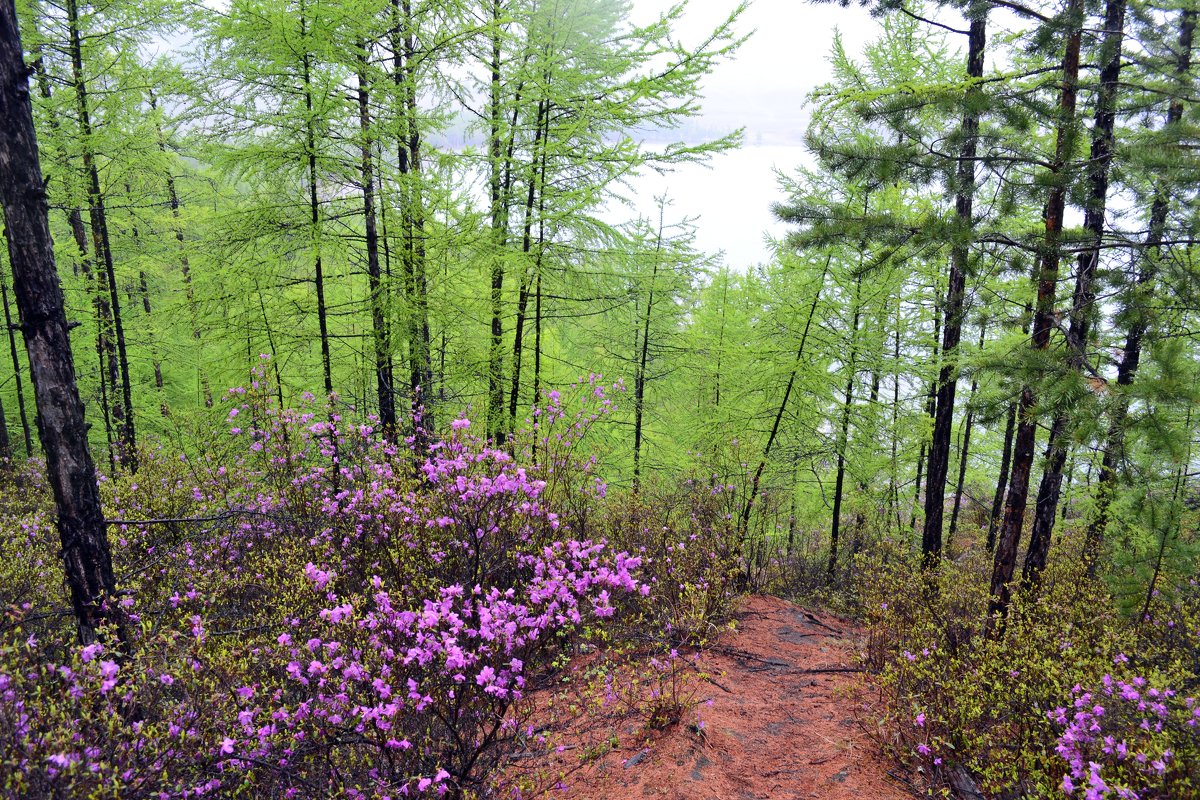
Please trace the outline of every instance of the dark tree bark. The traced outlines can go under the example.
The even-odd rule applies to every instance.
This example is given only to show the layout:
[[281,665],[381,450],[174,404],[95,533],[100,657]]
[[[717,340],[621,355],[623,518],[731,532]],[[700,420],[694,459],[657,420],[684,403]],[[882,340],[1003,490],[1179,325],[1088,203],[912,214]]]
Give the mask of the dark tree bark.
[[656,286],[662,251],[663,219],[663,207],[660,205],[660,218],[655,248],[650,287],[644,313],[635,373],[634,402],[634,415],[633,479],[632,483],[633,491],[637,492],[640,486],[641,453],[642,449],[646,374],[649,356],[649,340]]
[[[1079,256],[1067,337],[1066,365],[1069,372],[1081,374],[1085,362],[1096,298],[1095,282],[1105,224],[1110,168],[1112,164],[1117,97],[1122,61],[1126,0],[1109,0],[1106,7],[1103,39],[1101,49],[1101,69],[1087,177],[1088,193],[1084,224],[1088,246]],[[1023,568],[1023,582],[1035,586],[1046,564],[1060,497],[1073,420],[1066,411],[1059,411],[1054,418],[1047,447],[1047,459],[1038,494],[1030,543]]]
[[[425,239],[426,235],[424,202],[421,184],[421,137],[418,114],[417,81],[417,45],[414,19],[410,0],[392,0],[393,33],[391,43],[393,63],[393,81],[396,85],[400,106],[397,113],[402,123],[397,145],[397,161],[400,185],[402,256],[407,303],[405,328],[408,350],[410,412],[413,418],[417,448],[422,451],[429,442],[434,428],[433,354],[428,309],[428,288]],[[438,384],[445,382],[443,369]]]
[[137,446],[128,358],[104,200],[94,153],[92,149],[93,130],[82,59],[82,45],[77,0],[67,0],[66,6],[73,85],[82,141],[82,163],[86,174],[93,249],[99,261],[97,294],[101,316],[101,327],[110,326],[110,330],[101,333],[101,344],[107,357],[109,385],[114,391],[120,386],[122,404],[112,406],[113,416],[117,423],[117,456],[121,464],[135,473],[137,469]]
[[[160,402],[160,412],[165,418],[170,414],[165,397],[161,358],[157,338],[151,333],[148,340],[153,372],[155,377],[155,387],[158,393]],[[142,308],[148,320],[153,316],[153,310],[147,274],[144,270],[139,270],[138,275],[137,292],[141,299]],[[136,225],[131,227],[131,234],[137,248],[141,246],[137,243],[140,235]],[[132,193],[130,185],[125,183],[126,197],[131,197]],[[132,301],[132,291],[129,293]]]
[[891,512],[895,518],[897,532],[902,528],[902,515],[900,493],[899,454],[899,425],[901,370],[900,362],[901,350],[901,319],[902,303],[897,302],[895,326],[893,332],[893,359],[894,371],[892,377],[893,386],[892,397],[892,420],[891,451],[889,487],[890,502],[892,507]]
[[302,0],[299,10],[302,81],[306,113],[304,134],[311,231],[314,249],[314,276],[324,391],[327,399],[331,399],[333,394],[330,342],[326,301],[324,268],[321,243],[321,217],[318,190],[316,132],[313,117],[314,104],[311,80],[312,56],[308,49],[308,23],[305,4]]
[[[1149,228],[1135,287],[1125,303],[1125,312],[1130,318],[1117,374],[1117,393],[1111,410],[1097,486],[1093,516],[1087,531],[1085,554],[1089,575],[1094,573],[1107,525],[1121,460],[1130,402],[1126,390],[1134,381],[1140,364],[1143,339],[1150,325],[1141,297],[1153,284],[1157,276],[1158,259],[1170,205],[1170,185],[1162,181],[1157,187],[1151,210]],[[1181,11],[1176,68],[1176,79],[1185,80],[1191,68],[1191,57],[1197,14],[1193,8]],[[1184,105],[1182,98],[1176,97],[1170,103],[1165,123],[1166,130],[1177,126],[1183,117]]]
[[[722,365],[725,343],[725,333],[727,317],[727,303],[729,283],[729,270],[722,270],[721,322],[719,330],[714,378],[714,398],[713,402],[714,408],[719,409],[721,404],[721,389]],[[824,273],[820,284],[824,284]],[[821,290],[818,286],[818,295]],[[802,336],[802,341],[806,337]]]
[[[542,307],[542,278],[540,270],[535,278],[534,345],[534,364],[531,406],[538,406],[541,401],[540,395],[541,391],[542,323],[543,318]],[[537,450],[538,437],[532,437],[531,453],[534,463],[537,463]]]
[[29,69],[24,65],[13,1],[0,0],[0,174],[0,199],[6,223],[15,294],[27,350],[37,409],[37,422],[55,502],[64,570],[82,643],[94,641],[99,627],[114,611],[106,602],[116,594],[116,584],[93,462],[88,447],[83,407],[76,383],[62,289],[57,276],[48,219],[48,203],[40,165],[28,86]]
[[[502,163],[503,146],[501,80],[502,37],[500,27],[502,19],[502,0],[493,0],[491,7],[491,39],[489,107],[489,168],[490,218],[493,247],[490,282],[491,335],[487,370],[488,386],[487,433],[499,445],[505,441],[503,406],[504,401],[503,380],[503,292],[505,273],[504,252],[506,243],[507,223],[505,208],[505,197],[502,191]],[[635,486],[637,463],[635,450]]]
[[362,186],[365,242],[374,352],[377,402],[382,436],[389,441],[395,441],[397,433],[397,419],[394,395],[394,372],[391,354],[390,331],[388,326],[380,260],[375,195],[374,157],[370,110],[370,94],[367,75],[367,43],[359,42],[357,89],[361,141],[360,150],[360,178]]
[[[936,565],[941,558],[943,517],[957,383],[958,355],[964,316],[966,276],[968,269],[970,243],[967,234],[973,226],[973,205],[975,190],[975,163],[979,131],[978,88],[968,90],[960,131],[962,137],[956,174],[956,217],[960,231],[951,249],[949,274],[943,312],[942,365],[938,376],[933,431],[930,447],[924,506],[925,516],[922,540],[923,559],[926,567]],[[987,3],[973,1],[969,8],[970,24],[967,63],[967,78],[982,78],[986,40]]]
[[[78,252],[78,261],[72,264],[74,274],[82,273],[91,287],[90,294],[97,324],[96,347],[98,358],[99,406],[105,432],[110,470],[117,471],[117,459],[112,421],[114,409],[110,407],[108,385],[117,381],[119,370],[110,332],[113,328],[107,293],[104,289],[104,282],[95,276],[88,242],[89,234],[80,208],[75,202],[75,191],[71,178],[74,168],[64,157],[58,165],[65,195],[70,200],[65,212]],[[39,58],[34,65],[40,95],[49,103],[53,96],[49,77]],[[60,141],[63,135],[59,120],[51,114],[46,121],[50,130]]]
[[0,458],[1,466],[6,469],[12,466],[13,451],[7,421],[6,414],[2,402],[0,402]]
[[531,256],[534,244],[533,223],[535,215],[535,197],[538,222],[537,253],[527,275],[522,277],[519,293],[514,331],[513,358],[508,412],[510,432],[515,432],[517,421],[525,328],[531,284],[540,273],[544,247],[544,190],[547,164],[544,146],[548,123],[549,103],[543,99],[538,103],[532,165],[530,171],[525,207],[522,242],[522,253],[527,262]]
[[[1051,185],[1046,206],[1043,248],[1035,276],[1037,284],[1037,302],[1032,327],[1031,349],[1044,352],[1049,346],[1051,333],[1057,324],[1055,303],[1061,257],[1060,244],[1067,191],[1070,177],[1067,165],[1074,149],[1080,49],[1083,19],[1083,0],[1071,0],[1066,13],[1068,27],[1061,70],[1062,78],[1054,160],[1050,171]],[[1020,394],[1009,485],[1004,515],[996,548],[990,587],[989,626],[993,633],[1001,632],[1011,597],[1011,585],[1024,520],[1034,456],[1037,421],[1034,415],[1036,400],[1034,388],[1027,382]]]

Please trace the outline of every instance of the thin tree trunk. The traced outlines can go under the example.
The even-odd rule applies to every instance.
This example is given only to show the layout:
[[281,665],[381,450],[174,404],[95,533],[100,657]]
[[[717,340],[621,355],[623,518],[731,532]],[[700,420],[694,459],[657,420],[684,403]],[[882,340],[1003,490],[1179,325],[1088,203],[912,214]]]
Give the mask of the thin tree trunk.
[[[727,302],[729,283],[729,269],[722,269],[721,319],[719,331],[714,378],[714,399],[713,404],[715,409],[719,409],[721,404],[721,383],[727,313]],[[821,286],[817,288],[819,296]],[[822,275],[822,285],[824,280]],[[806,337],[802,336],[802,340]]]
[[[881,353],[871,368],[871,379],[867,405],[864,413],[870,414],[870,437],[876,437],[878,433],[878,417],[877,413],[881,383],[881,376],[880,365]],[[851,555],[855,556],[860,552],[864,540],[865,520],[861,506],[854,519],[854,537],[851,549]],[[861,474],[856,489],[862,498],[869,498],[871,487],[866,474]],[[879,316],[879,330],[886,331],[887,309],[885,301],[883,312]]]
[[83,407],[76,382],[62,289],[56,272],[48,216],[48,203],[39,160],[25,66],[13,2],[2,0],[0,7],[0,164],[4,164],[5,179],[0,182],[0,201],[6,222],[18,314],[22,322],[36,403],[39,434],[47,459],[47,472],[55,501],[64,570],[82,643],[94,642],[99,627],[108,619],[118,623],[115,601],[116,585],[94,466],[88,447]]
[[[1069,179],[1067,165],[1074,148],[1080,48],[1083,18],[1083,0],[1071,0],[1066,13],[1069,24],[1062,67],[1062,84],[1054,161],[1051,170],[1052,183],[1046,206],[1044,243],[1036,275],[1038,289],[1036,311],[1033,321],[1031,349],[1044,352],[1049,347],[1051,330],[1056,326],[1055,303],[1061,253],[1059,248]],[[990,587],[989,628],[992,633],[1000,634],[1011,598],[1011,585],[1024,520],[1034,456],[1037,421],[1034,415],[1036,400],[1034,388],[1028,382],[1022,389],[1019,400],[1010,479],[1004,515],[996,548]]]
[[[431,440],[435,419],[435,393],[433,386],[432,340],[429,320],[425,210],[421,179],[421,132],[419,122],[417,88],[417,44],[411,0],[393,0],[393,8],[401,20],[402,35],[394,42],[394,65],[401,90],[403,134],[398,156],[403,186],[406,277],[408,281],[409,316],[409,375],[411,407],[418,449],[423,450]],[[444,368],[439,383],[444,382]]]
[[[924,507],[925,516],[922,540],[923,561],[927,568],[936,565],[941,558],[943,517],[957,382],[958,352],[965,312],[965,289],[970,247],[966,233],[973,228],[973,205],[975,189],[975,164],[979,125],[978,99],[981,91],[973,87],[968,91],[960,131],[963,137],[956,174],[956,216],[960,231],[951,249],[950,268],[943,314],[944,320],[941,368],[938,377],[933,432],[929,448],[929,458]],[[983,76],[986,35],[987,3],[973,1],[969,8],[970,24],[967,64],[968,79],[977,79]]]
[[393,368],[379,253],[379,240],[375,202],[375,188],[373,140],[371,129],[370,102],[367,73],[367,43],[361,40],[358,44],[360,51],[357,57],[357,94],[361,140],[360,175],[362,190],[368,282],[374,351],[374,366],[379,417],[382,435],[385,440],[394,442],[397,435],[397,419],[394,395]]
[[[946,546],[948,550],[955,537],[960,513],[970,449],[970,444],[974,418],[974,411],[972,404],[978,391],[978,376],[973,375],[968,403],[968,409],[961,434],[961,444],[959,452],[959,467],[951,518],[946,539]],[[979,349],[983,349],[986,333],[986,322],[980,324]]]
[[[1133,318],[1127,331],[1117,374],[1117,392],[1110,415],[1095,497],[1095,508],[1086,535],[1085,557],[1089,574],[1094,575],[1108,520],[1123,450],[1125,430],[1130,401],[1126,390],[1134,382],[1140,363],[1143,339],[1149,327],[1147,315],[1141,305],[1143,300],[1140,296],[1152,286],[1157,276],[1157,262],[1170,206],[1170,187],[1161,181],[1157,186],[1150,216],[1150,223],[1136,285],[1126,302],[1126,313],[1133,313]],[[1191,70],[1191,56],[1197,13],[1193,8],[1181,12],[1175,77],[1182,82]],[[1164,127],[1169,129],[1179,124],[1184,112],[1183,99],[1176,97],[1170,103]]]
[[[545,180],[546,161],[544,151],[548,106],[547,101],[541,100],[538,106],[533,153],[534,163],[531,169],[525,205],[525,218],[523,226],[522,251],[524,258],[528,260],[533,248],[533,221],[535,209],[535,197],[538,201],[536,207],[539,220],[544,212],[544,196],[541,190]],[[538,252],[530,273],[521,280],[514,331],[513,358],[508,415],[510,432],[515,432],[516,426],[524,340],[524,333],[531,283],[540,271],[543,241],[538,240]],[[545,231],[539,222],[539,232]]]
[[759,492],[761,477],[768,462],[771,451],[779,431],[782,419],[786,411],[804,355],[808,335],[811,328],[832,260],[831,254],[826,261],[814,292],[798,348],[796,359],[779,406],[773,421],[772,427],[762,456],[756,468],[751,484],[750,492],[743,507],[739,527],[740,532],[743,537],[747,534],[752,509]]
[[13,452],[6,416],[2,401],[0,401],[0,467],[7,469],[12,467]]
[[0,265],[0,299],[3,305],[4,317],[10,348],[10,353],[13,367],[16,393],[25,449],[27,458],[33,456],[33,445],[30,425],[28,419],[24,389],[24,383],[17,349],[16,336],[17,327],[13,325],[8,295],[7,282],[3,265]]
[[1003,510],[1005,494],[1007,488],[1011,463],[1017,407],[1017,403],[1009,403],[1000,468],[989,523],[986,540],[986,548],[989,553],[994,553],[996,542],[996,536]]
[[305,149],[307,164],[311,243],[314,251],[314,277],[324,390],[327,400],[332,400],[333,390],[330,343],[325,292],[325,281],[322,248],[321,220],[318,190],[316,135],[313,117],[314,111],[313,91],[311,82],[312,56],[308,49],[308,23],[305,4],[302,0],[299,10],[300,20],[300,45],[303,49],[302,56],[302,81],[306,113],[305,124]]
[[540,272],[535,276],[534,347],[534,369],[531,405],[537,405],[540,401],[541,384],[542,328],[543,315],[542,310],[542,292],[541,285],[542,277]]
[[651,282],[642,323],[642,330],[635,376],[635,398],[634,411],[635,415],[633,461],[633,491],[636,493],[640,487],[640,475],[646,376],[649,352],[649,339],[657,277],[661,258],[665,206],[660,203],[660,216],[655,248]]
[[[278,351],[266,308],[261,288],[256,279],[255,284],[255,292],[257,297],[271,359],[270,359],[275,379],[276,400],[281,411],[285,408],[285,398],[283,392],[283,384],[279,366]],[[247,327],[247,362],[252,368],[255,363],[249,329]],[[286,427],[280,429],[286,438]]]
[[88,193],[94,251],[100,264],[97,292],[108,309],[101,319],[111,325],[111,333],[115,340],[115,350],[106,334],[101,338],[107,355],[110,387],[120,386],[122,403],[113,407],[113,415],[118,424],[118,455],[120,463],[132,472],[137,472],[136,436],[127,350],[120,310],[120,305],[103,195],[93,151],[93,134],[82,60],[82,50],[77,1],[67,0],[66,9],[68,17],[69,45],[72,67],[72,79],[82,140],[82,160],[88,183]]
[[[909,527],[915,531],[917,519],[918,509],[922,507],[921,500],[922,479],[929,439],[922,437],[917,464],[917,470],[914,491],[914,498]],[[937,364],[940,358],[941,328],[941,316],[935,308],[934,321],[933,350],[933,361]],[[936,413],[936,402],[937,382],[936,378],[931,380],[927,395],[925,414],[933,421]]]
[[1061,520],[1065,521],[1070,509],[1071,491],[1073,479],[1076,468],[1077,456],[1072,456],[1066,467],[1064,474],[1060,516]]
[[[1095,281],[1105,223],[1110,168],[1113,154],[1117,96],[1121,69],[1126,0],[1109,0],[1106,6],[1104,37],[1101,50],[1102,65],[1092,138],[1088,174],[1089,194],[1084,222],[1089,248],[1078,256],[1077,275],[1067,333],[1066,365],[1069,372],[1081,375],[1085,362],[1096,298]],[[1060,496],[1073,421],[1066,411],[1059,411],[1053,422],[1047,448],[1047,460],[1039,489],[1030,543],[1023,569],[1023,581],[1028,585],[1036,585],[1046,564]]]
[[[199,312],[197,307],[184,230],[181,219],[181,205],[174,176],[168,164],[165,170],[165,186],[174,227],[174,236],[178,245],[180,269],[191,319],[192,336],[196,343],[197,353],[197,376],[205,407],[212,408],[214,401],[208,376],[203,364],[203,350],[199,320]],[[158,149],[165,157],[168,152],[167,144],[160,122],[156,116],[155,125]],[[155,94],[152,90],[149,94],[149,103],[152,111],[157,111],[157,102]]]
[[[487,433],[497,444],[503,444],[506,438],[503,420],[503,294],[505,271],[506,219],[502,189],[502,139],[501,76],[502,39],[500,27],[502,9],[501,0],[493,0],[491,12],[491,45],[489,105],[490,213],[492,256],[490,286],[491,335],[487,370],[488,386]],[[636,481],[636,458],[635,454],[635,485]]]
[[[80,208],[75,203],[75,193],[70,177],[73,173],[73,167],[64,158],[59,165],[65,195],[71,204],[64,210],[78,251],[78,261],[73,263],[73,273],[82,273],[91,288],[90,295],[97,323],[96,347],[99,357],[99,382],[100,410],[106,435],[107,451],[110,468],[115,474],[117,464],[112,423],[112,411],[109,402],[106,384],[108,380],[117,381],[117,364],[109,332],[112,328],[111,315],[106,292],[102,290],[102,282],[94,275],[88,242],[89,236]],[[48,105],[52,98],[51,85],[40,56],[33,64],[40,93]],[[51,114],[46,123],[56,138],[62,139],[63,135],[59,119]]]
[[[1170,506],[1171,512],[1166,523],[1162,528],[1153,571],[1147,590],[1141,613],[1137,620],[1139,625],[1150,623],[1149,612],[1153,599],[1157,593],[1157,586],[1162,573],[1168,541],[1173,534],[1178,535],[1180,516],[1179,505],[1180,495],[1191,459],[1192,449],[1190,441],[1184,459],[1178,467],[1174,481]],[[1192,412],[1189,408],[1184,428],[1190,430],[1191,426]]]
[[901,345],[901,322],[902,302],[897,301],[896,322],[893,337],[893,397],[892,414],[890,499],[897,526],[897,533],[902,528],[900,492],[899,459],[899,440],[900,385],[901,369],[900,365]]
[[[152,332],[147,335],[152,366],[155,378],[155,388],[159,398],[160,414],[167,418],[170,414],[165,398],[164,383],[160,353],[156,336]],[[145,270],[139,270],[138,274],[137,293],[140,297],[143,310],[146,316],[149,328],[153,331],[153,324],[152,320],[153,312],[147,276]],[[134,241],[135,249],[140,248],[140,236],[139,231],[135,223],[131,228],[131,234]],[[125,186],[126,197],[132,197],[132,188],[127,182]],[[131,290],[128,294],[132,303],[134,298]]]
[[855,287],[855,295],[853,303],[852,326],[850,332],[850,350],[847,368],[848,373],[844,393],[844,399],[838,444],[837,464],[830,539],[830,549],[826,572],[829,578],[833,577],[837,565],[840,531],[840,520],[845,476],[846,452],[848,446],[851,410],[853,403],[857,361],[858,331],[861,313],[859,298],[861,279],[861,273]]

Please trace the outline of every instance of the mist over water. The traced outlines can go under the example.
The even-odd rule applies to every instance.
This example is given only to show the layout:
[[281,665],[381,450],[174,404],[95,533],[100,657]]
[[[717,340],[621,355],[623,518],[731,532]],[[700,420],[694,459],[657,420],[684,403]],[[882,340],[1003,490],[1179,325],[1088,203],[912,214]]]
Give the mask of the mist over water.
[[709,255],[724,254],[723,262],[739,273],[771,259],[768,237],[779,239],[785,235],[786,227],[771,214],[771,204],[787,199],[779,185],[776,170],[789,174],[811,158],[800,144],[750,146],[714,156],[707,165],[687,163],[664,175],[649,171],[630,182],[630,188],[623,192],[628,202],[610,201],[602,215],[605,220],[614,224],[641,216],[657,222],[659,197],[665,195],[669,202],[665,222],[690,219],[696,227],[695,249]]

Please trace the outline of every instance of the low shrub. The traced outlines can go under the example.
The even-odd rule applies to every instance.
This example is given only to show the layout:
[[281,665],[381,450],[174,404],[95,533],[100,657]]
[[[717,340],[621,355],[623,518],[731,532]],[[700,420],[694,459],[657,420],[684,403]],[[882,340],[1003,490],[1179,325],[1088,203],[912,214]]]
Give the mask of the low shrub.
[[[1197,727],[1186,720],[1192,706],[1184,690],[1196,682],[1195,662],[1185,663],[1177,655],[1188,650],[1164,638],[1183,626],[1174,622],[1154,628],[1120,613],[1103,583],[1085,575],[1076,538],[1068,534],[1058,544],[1036,592],[1017,592],[999,634],[988,627],[988,587],[992,563],[983,552],[943,564],[932,581],[922,572],[918,558],[886,545],[859,559],[856,589],[869,635],[863,659],[875,674],[886,746],[913,769],[930,790],[949,785],[953,771],[965,769],[989,797],[1044,797],[1077,790],[1088,797],[1181,797],[1193,795]],[[1137,701],[1125,688],[1139,683],[1153,689],[1138,687]]]
[[78,648],[61,596],[48,498],[31,491],[4,501],[16,510],[3,540],[25,542],[32,557],[4,565],[0,595],[13,602],[0,625],[0,790],[7,797],[193,798],[202,796],[305,797],[482,796],[500,779],[519,794],[521,780],[496,770],[509,753],[532,744],[530,692],[620,614],[649,617],[651,588],[640,573],[647,557],[593,535],[592,517],[612,513],[582,445],[588,426],[607,408],[606,390],[593,378],[576,414],[566,414],[554,393],[512,455],[472,435],[469,419],[453,420],[447,437],[421,449],[382,442],[369,424],[352,425],[312,397],[299,409],[279,409],[264,367],[247,387],[230,392],[225,435],[182,452],[161,447],[144,451],[140,473],[103,484],[120,586],[121,638],[111,629],[100,644]]

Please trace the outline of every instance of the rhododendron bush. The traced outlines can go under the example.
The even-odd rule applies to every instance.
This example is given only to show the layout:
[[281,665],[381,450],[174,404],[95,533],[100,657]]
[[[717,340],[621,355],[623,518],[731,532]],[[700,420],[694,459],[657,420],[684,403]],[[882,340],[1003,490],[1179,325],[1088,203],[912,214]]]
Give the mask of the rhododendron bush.
[[977,552],[957,564],[945,563],[931,583],[915,558],[885,547],[859,560],[858,595],[869,633],[865,662],[875,670],[881,703],[871,709],[887,747],[908,764],[926,786],[938,791],[966,773],[987,796],[1073,797],[1091,800],[1195,797],[1200,789],[1200,603],[1194,577],[1164,574],[1143,615],[1131,617],[1119,612],[1103,582],[1089,579],[1078,555],[1081,537],[1067,535],[1046,569],[1038,593],[1018,592],[1002,627],[987,627],[990,560]]
[[583,383],[577,411],[568,412],[553,392],[509,452],[475,437],[466,417],[452,421],[441,441],[389,445],[368,425],[346,423],[333,405],[309,399],[300,409],[281,409],[261,368],[249,386],[230,392],[224,432],[145,453],[139,474],[102,483],[122,592],[113,615],[119,622],[98,644],[78,648],[64,603],[46,494],[33,471],[4,493],[9,530],[0,578],[6,609],[0,628],[0,784],[8,797],[365,797],[519,795],[536,781],[506,772],[503,787],[493,778],[513,748],[540,744],[529,718],[529,691],[594,630],[623,614],[648,613],[650,588],[641,575],[645,554],[622,552],[584,524],[609,512],[595,457],[580,445],[591,425],[611,408],[610,391],[596,376]]

